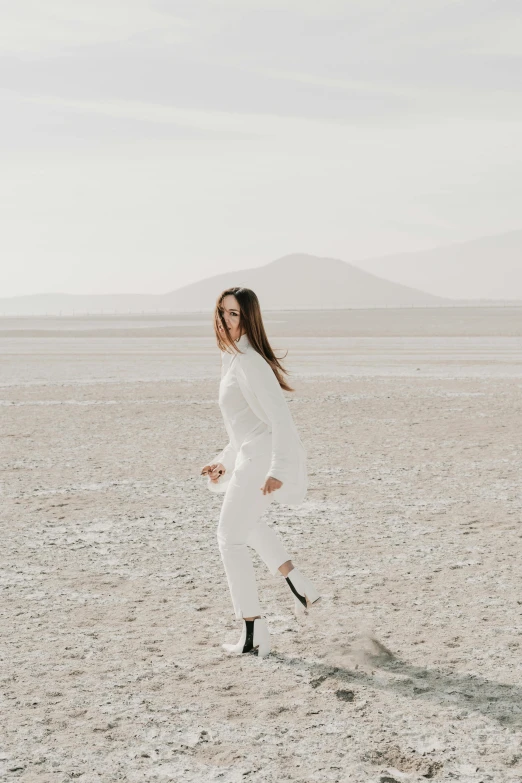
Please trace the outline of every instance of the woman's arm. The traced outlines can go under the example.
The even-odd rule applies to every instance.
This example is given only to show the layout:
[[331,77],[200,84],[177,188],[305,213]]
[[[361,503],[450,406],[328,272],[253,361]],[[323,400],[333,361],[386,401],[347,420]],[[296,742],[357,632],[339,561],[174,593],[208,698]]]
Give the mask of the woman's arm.
[[297,458],[296,449],[299,440],[289,407],[278,381],[270,365],[260,354],[253,350],[245,355],[241,363],[241,367],[251,391],[257,398],[272,428],[272,458],[269,471],[267,475],[277,479],[283,483],[295,472],[295,462]]
[[[219,491],[228,483],[231,474],[234,468],[237,455],[237,450],[233,444],[233,439],[226,419],[223,419],[229,440],[228,444],[215,456],[210,459],[208,463],[209,465],[221,463],[226,471],[225,475],[220,477],[219,481],[215,484],[209,481],[209,488]],[[221,380],[228,369],[231,356],[225,352],[222,352],[221,361]]]
[[[225,427],[229,438],[229,442],[217,456],[213,458],[212,463],[222,463],[229,473],[234,469],[237,453],[237,449],[234,447],[233,442],[232,434],[229,430],[228,425],[226,420],[224,420]],[[221,380],[228,369],[232,356],[223,350],[221,358]]]
[[237,454],[238,453],[231,440],[221,452],[209,461],[209,465],[221,463],[225,469],[225,474],[220,476],[219,480],[216,482],[212,482],[209,477],[208,483],[208,487],[211,491],[218,492],[224,492],[227,487],[234,469]]
[[210,460],[209,464],[220,463],[224,466],[227,472],[230,472],[234,469],[237,452],[232,443],[230,441],[221,452],[216,456]]

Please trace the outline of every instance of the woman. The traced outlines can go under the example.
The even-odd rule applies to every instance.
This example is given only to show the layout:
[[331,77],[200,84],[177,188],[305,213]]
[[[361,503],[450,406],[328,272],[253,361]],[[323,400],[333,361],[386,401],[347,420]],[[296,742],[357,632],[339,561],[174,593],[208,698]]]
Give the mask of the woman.
[[278,534],[260,519],[272,500],[291,505],[303,502],[307,488],[306,454],[282,391],[293,391],[283,377],[286,372],[274,354],[267,338],[256,293],[247,288],[235,287],[224,291],[217,300],[214,316],[214,327],[218,345],[222,352],[222,365],[219,402],[229,439],[228,445],[201,470],[202,475],[208,475],[208,489],[225,493],[217,531],[218,543],[228,582],[236,619],[243,619],[242,635],[236,645],[224,644],[223,648],[229,653],[240,654],[256,651],[262,658],[270,653],[270,638],[266,619],[261,616],[254,569],[248,546],[255,549],[273,574],[281,572],[293,592],[296,605],[302,611],[319,600],[320,596],[310,580],[295,567]]

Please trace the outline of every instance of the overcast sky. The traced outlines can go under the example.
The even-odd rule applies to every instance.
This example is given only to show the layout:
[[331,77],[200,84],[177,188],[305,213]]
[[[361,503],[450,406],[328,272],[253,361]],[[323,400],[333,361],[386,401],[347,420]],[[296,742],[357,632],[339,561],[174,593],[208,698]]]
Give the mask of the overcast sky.
[[0,296],[62,291],[72,293],[163,293],[220,271],[262,265],[293,251],[354,260],[370,256],[431,247],[522,227],[522,100],[522,14],[519,0],[239,0],[205,2],[198,0],[0,0],[0,160]]

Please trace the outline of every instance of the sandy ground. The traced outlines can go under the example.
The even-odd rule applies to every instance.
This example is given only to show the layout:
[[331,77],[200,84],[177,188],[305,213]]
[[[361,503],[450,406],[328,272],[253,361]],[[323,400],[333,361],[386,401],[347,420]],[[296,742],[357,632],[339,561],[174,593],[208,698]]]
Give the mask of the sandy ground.
[[[1,779],[25,781],[273,781],[376,783],[433,780],[465,783],[522,781],[522,616],[521,565],[522,367],[513,342],[520,344],[521,312],[506,311],[485,327],[478,310],[461,314],[450,335],[443,310],[427,324],[426,313],[416,311],[417,329],[396,312],[364,326],[377,348],[370,358],[360,345],[347,362],[345,340],[355,339],[350,322],[335,321],[337,332],[324,355],[322,314],[301,315],[270,324],[275,343],[295,347],[288,360],[295,373],[291,408],[309,454],[310,491],[299,508],[273,504],[268,513],[300,567],[315,580],[324,598],[306,617],[294,617],[292,596],[283,578],[272,576],[254,554],[262,601],[272,634],[273,651],[268,659],[226,657],[220,643],[237,640],[240,629],[233,613],[215,537],[221,497],[207,491],[198,470],[225,442],[217,401],[216,350],[197,324],[180,326],[181,335],[138,335],[134,324],[118,325],[124,335],[91,336],[100,325],[52,336],[40,324],[0,325],[3,372],[0,380],[1,456],[2,715]],[[393,366],[381,364],[391,337],[419,339],[413,361],[409,342],[396,343]],[[170,367],[164,365],[174,340]]]

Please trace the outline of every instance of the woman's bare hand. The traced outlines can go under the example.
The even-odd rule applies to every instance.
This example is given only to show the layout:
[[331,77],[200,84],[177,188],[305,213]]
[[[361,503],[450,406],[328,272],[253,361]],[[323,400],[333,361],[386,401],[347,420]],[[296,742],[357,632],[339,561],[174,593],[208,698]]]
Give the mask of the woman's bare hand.
[[214,463],[206,466],[201,470],[201,475],[208,475],[213,484],[218,482],[221,476],[225,474],[226,470],[224,466],[220,463]]
[[283,483],[277,479],[272,477],[268,477],[265,482],[264,486],[260,488],[263,491],[263,495],[268,494],[280,488]]

